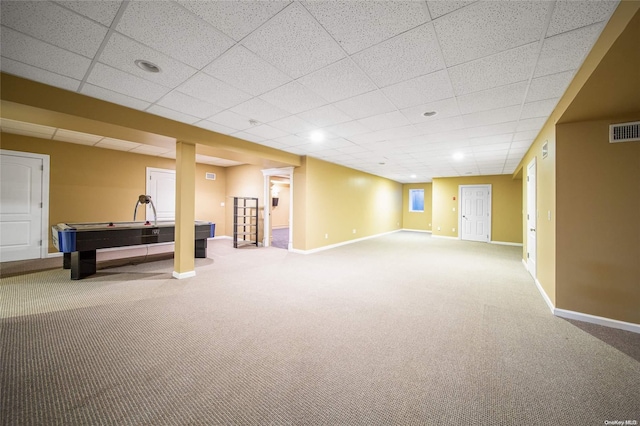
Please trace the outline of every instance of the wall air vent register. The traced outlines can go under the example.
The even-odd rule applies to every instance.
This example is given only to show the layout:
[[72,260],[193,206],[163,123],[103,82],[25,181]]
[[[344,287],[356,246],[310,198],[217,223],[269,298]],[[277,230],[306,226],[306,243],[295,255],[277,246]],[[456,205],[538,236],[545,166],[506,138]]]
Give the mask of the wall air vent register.
[[609,126],[609,143],[627,142],[636,141],[640,141],[640,120],[635,122],[613,124]]

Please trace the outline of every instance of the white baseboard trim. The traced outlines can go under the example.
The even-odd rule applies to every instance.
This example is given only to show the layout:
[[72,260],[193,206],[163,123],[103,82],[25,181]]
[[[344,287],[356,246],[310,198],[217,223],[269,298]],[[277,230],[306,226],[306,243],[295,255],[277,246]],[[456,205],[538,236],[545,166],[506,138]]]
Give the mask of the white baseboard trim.
[[554,315],[559,317],[581,321],[623,330],[640,334],[640,324],[636,324],[612,319],[578,312],[555,308]]
[[62,257],[63,255],[63,253],[61,252],[55,252],[53,253],[47,253],[46,259],[47,258],[51,258]]
[[231,236],[223,235],[219,236],[216,236],[212,238],[208,239],[211,240],[228,239],[234,239]]
[[288,251],[295,253],[302,254],[311,254],[326,250],[328,250],[342,246],[362,241],[401,231],[400,229],[395,230],[360,238],[346,241],[309,250],[301,250],[292,248]]
[[400,230],[402,231],[415,232],[423,233],[427,233],[432,234],[432,231],[430,230],[422,230],[416,229],[404,228]]
[[182,273],[179,273],[175,271],[173,271],[172,276],[177,279],[183,279],[192,277],[196,276],[196,272],[195,271],[191,271]]
[[445,236],[436,235],[432,235],[433,238],[445,239],[456,240],[461,240],[457,237]]
[[500,241],[490,241],[490,244],[503,245],[511,246],[515,246],[522,247],[523,245],[523,243],[504,242]]
[[[553,315],[558,317],[580,321],[623,330],[640,334],[640,324],[631,323],[584,313],[557,308],[555,307],[537,279],[534,280],[534,281],[539,292]],[[528,271],[527,265],[524,259],[521,259],[526,270]]]

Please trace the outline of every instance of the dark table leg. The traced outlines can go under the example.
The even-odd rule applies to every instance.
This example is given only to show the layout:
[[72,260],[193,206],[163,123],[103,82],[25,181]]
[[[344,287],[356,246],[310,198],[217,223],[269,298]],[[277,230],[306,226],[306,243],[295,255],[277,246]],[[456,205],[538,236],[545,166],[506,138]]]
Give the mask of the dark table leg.
[[71,269],[71,253],[69,253],[65,252],[64,254],[63,252],[63,269]]
[[89,251],[71,252],[71,280],[78,280],[94,274],[96,273],[96,250]]
[[199,240],[195,240],[195,258],[206,258],[207,256],[207,240],[205,239],[201,239]]

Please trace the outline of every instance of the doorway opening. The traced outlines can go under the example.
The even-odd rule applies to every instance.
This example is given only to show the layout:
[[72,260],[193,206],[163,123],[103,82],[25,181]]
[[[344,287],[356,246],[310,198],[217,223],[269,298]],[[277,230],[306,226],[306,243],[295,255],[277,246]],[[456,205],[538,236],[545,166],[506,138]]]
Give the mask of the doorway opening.
[[265,206],[269,206],[264,211],[269,213],[264,215],[264,232],[263,247],[272,246],[292,250],[293,222],[293,167],[287,167],[262,170],[264,178],[264,194]]

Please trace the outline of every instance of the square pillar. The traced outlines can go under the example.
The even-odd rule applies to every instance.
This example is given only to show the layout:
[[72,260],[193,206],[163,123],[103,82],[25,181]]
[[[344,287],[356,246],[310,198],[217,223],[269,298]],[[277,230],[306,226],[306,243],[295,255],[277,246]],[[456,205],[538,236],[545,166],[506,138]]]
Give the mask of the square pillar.
[[174,268],[173,277],[179,279],[195,276],[195,263],[194,259],[195,241],[195,151],[195,144],[178,141],[176,145],[176,211]]

